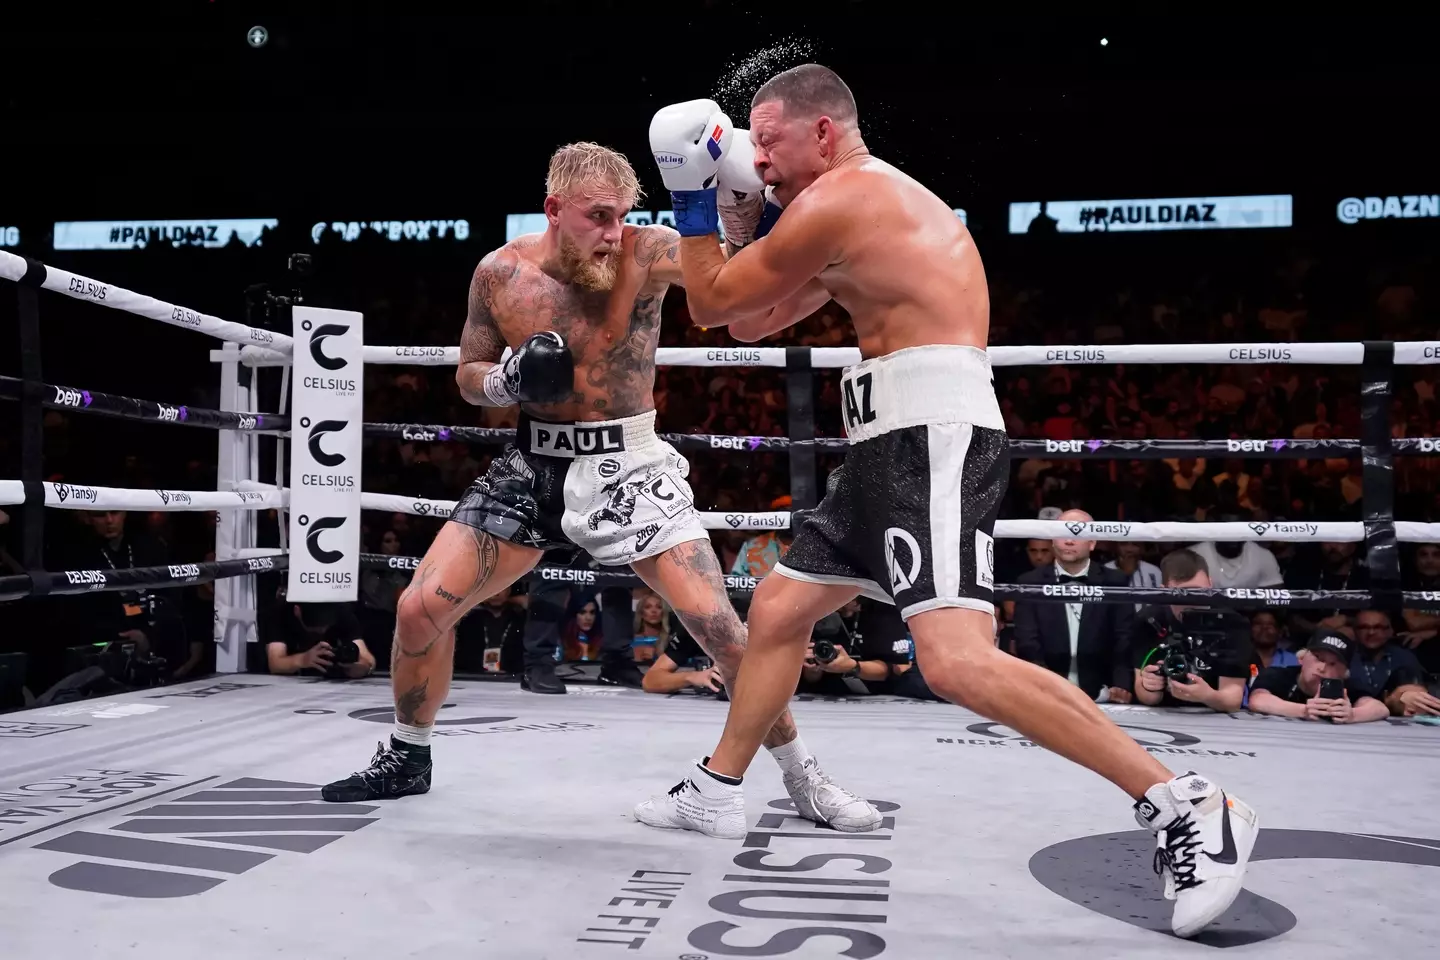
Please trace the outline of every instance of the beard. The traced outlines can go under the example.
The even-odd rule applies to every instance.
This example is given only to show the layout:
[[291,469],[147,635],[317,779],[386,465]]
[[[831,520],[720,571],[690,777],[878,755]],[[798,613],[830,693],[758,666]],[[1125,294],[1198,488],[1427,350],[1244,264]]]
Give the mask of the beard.
[[584,256],[572,240],[562,234],[559,239],[559,251],[560,265],[564,273],[571,277],[571,282],[585,290],[595,292],[606,292],[612,289],[618,276],[619,262],[619,251],[612,252],[602,260]]

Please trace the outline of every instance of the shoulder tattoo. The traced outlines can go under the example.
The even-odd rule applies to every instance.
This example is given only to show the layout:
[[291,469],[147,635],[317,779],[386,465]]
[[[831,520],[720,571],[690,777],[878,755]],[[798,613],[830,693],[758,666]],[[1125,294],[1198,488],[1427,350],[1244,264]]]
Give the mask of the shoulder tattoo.
[[637,264],[642,267],[649,268],[663,258],[673,263],[679,263],[679,242],[680,236],[676,230],[666,226],[656,225],[641,229],[635,241],[634,253]]
[[519,258],[502,248],[482,258],[473,275],[469,290],[466,321],[461,340],[461,363],[480,361],[497,362],[507,345],[495,320],[496,299],[504,284],[520,270]]

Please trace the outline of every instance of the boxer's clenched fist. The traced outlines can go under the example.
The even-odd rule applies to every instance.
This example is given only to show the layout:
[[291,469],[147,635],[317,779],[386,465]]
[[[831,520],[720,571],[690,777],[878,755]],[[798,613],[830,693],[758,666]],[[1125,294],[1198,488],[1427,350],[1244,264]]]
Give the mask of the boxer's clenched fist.
[[702,236],[718,232],[716,184],[721,161],[733,138],[733,130],[730,120],[712,99],[690,101],[661,108],[652,119],[649,130],[651,149],[666,188],[671,191],[677,229],[682,236]]
[[574,377],[574,359],[562,337],[553,330],[530,335],[508,359],[494,365],[485,375],[484,388],[487,397],[499,407],[518,403],[554,403],[568,398],[573,391]]
[[755,151],[747,130],[736,128],[729,148],[723,155],[717,177],[717,198],[719,217],[724,229],[724,239],[735,248],[742,248],[756,239],[756,230],[765,207],[765,190],[764,183],[754,165]]

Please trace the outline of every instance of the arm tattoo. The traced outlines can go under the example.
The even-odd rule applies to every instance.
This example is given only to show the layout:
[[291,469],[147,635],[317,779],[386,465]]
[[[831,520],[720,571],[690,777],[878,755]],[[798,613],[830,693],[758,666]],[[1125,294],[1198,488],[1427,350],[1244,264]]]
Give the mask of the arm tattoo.
[[461,341],[461,363],[498,361],[506,345],[495,321],[495,301],[500,288],[519,267],[518,259],[495,252],[480,262],[473,275],[468,298],[467,317]]
[[634,251],[637,264],[642,267],[649,268],[662,258],[666,259],[672,264],[679,264],[679,233],[671,228],[657,225],[641,231],[635,242]]

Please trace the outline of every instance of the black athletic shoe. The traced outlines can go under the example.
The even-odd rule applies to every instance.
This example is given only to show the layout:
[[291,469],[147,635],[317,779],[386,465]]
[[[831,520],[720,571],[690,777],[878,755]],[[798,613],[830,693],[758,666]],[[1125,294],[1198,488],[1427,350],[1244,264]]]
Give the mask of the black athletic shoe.
[[521,683],[522,690],[540,694],[566,694],[568,691],[563,681],[558,678],[552,665],[540,665],[527,668],[522,676]]
[[632,661],[618,660],[603,662],[599,676],[600,684],[639,688],[643,687],[643,675],[636,664]]
[[369,767],[346,778],[321,787],[322,799],[329,802],[358,802],[394,798],[428,792],[431,786],[432,766],[429,751],[406,752],[384,743],[377,743],[377,750]]

